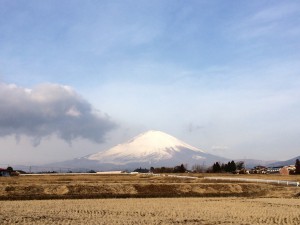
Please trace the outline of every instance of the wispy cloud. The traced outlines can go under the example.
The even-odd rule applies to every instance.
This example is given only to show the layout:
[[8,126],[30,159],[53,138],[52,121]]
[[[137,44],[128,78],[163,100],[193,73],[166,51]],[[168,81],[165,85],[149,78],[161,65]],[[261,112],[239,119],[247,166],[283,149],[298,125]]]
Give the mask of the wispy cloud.
[[75,92],[71,87],[54,84],[45,84],[37,86],[32,89],[28,89],[11,84],[2,84],[0,86],[0,136],[4,136],[15,135],[18,141],[22,134],[31,137],[33,145],[38,145],[43,138],[53,134],[70,143],[77,138],[85,138],[99,143],[105,141],[105,134],[116,126],[107,115],[102,114],[96,110],[84,99]]
[[[297,33],[298,29],[298,25],[297,18],[299,18],[300,12],[300,5],[297,3],[289,3],[287,4],[279,4],[269,7],[262,8],[259,10],[241,17],[239,21],[235,21],[232,26],[230,30],[237,38],[246,40],[256,38],[260,38],[268,36],[273,38],[287,36],[295,36],[296,34],[300,35],[300,33]],[[294,17],[294,22],[292,22]]]
[[290,17],[290,16],[295,14],[299,14],[300,10],[299,9],[299,4],[297,3],[290,3],[288,4],[280,5],[271,6],[273,7],[263,9],[255,13],[253,17],[251,19],[252,21],[265,22],[275,22],[287,18],[285,17]]

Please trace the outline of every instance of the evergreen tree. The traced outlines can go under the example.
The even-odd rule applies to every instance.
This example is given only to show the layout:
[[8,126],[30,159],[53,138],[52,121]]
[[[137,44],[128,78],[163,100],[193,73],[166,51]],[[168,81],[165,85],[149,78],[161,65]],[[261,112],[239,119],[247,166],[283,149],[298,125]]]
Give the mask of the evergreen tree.
[[185,173],[186,171],[186,169],[184,165],[182,163],[180,166],[180,171],[181,173]]
[[7,169],[8,172],[10,173],[14,171],[12,167],[10,166],[8,166]]
[[179,166],[174,167],[173,172],[176,173],[185,173],[186,171],[186,169],[184,165],[182,164]]
[[233,161],[231,161],[230,170],[230,172],[235,172],[237,168],[235,162]]
[[224,171],[226,172],[230,172],[230,167],[231,163],[229,161],[228,163],[224,165]]
[[223,162],[221,165],[221,172],[225,172],[225,164]]
[[296,161],[295,165],[296,169],[295,174],[300,174],[300,160],[298,159],[296,159]]
[[215,173],[217,173],[221,172],[221,167],[219,163],[220,162],[217,162],[213,164],[213,172]]

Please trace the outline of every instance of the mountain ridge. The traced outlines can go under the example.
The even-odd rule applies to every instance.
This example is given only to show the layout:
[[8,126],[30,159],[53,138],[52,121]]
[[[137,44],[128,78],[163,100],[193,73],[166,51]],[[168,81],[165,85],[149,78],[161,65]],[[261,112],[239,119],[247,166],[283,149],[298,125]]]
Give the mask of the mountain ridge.
[[134,162],[137,160],[140,161],[151,161],[156,162],[158,161],[172,158],[172,154],[173,155],[182,151],[182,149],[189,149],[193,151],[198,152],[204,153],[204,151],[190,145],[174,137],[163,132],[151,130],[138,135],[133,138],[122,144],[117,145],[105,151],[89,155],[84,158],[91,160],[96,160],[103,163],[103,162],[117,164],[124,164]]
[[270,164],[268,166],[276,167],[280,166],[284,166],[295,165],[296,159],[299,159],[300,161],[300,154],[299,156],[283,161],[277,161]]
[[101,170],[117,169],[121,170],[125,169],[130,170],[141,167],[145,168],[166,166],[167,167],[173,167],[181,164],[196,165],[211,166],[215,161],[224,162],[230,161],[229,159],[211,154],[207,153],[200,149],[192,146],[166,133],[159,131],[149,130],[130,139],[126,142],[115,146],[107,150],[99,152],[82,157],[58,163],[51,164],[51,166],[77,167],[86,167]]

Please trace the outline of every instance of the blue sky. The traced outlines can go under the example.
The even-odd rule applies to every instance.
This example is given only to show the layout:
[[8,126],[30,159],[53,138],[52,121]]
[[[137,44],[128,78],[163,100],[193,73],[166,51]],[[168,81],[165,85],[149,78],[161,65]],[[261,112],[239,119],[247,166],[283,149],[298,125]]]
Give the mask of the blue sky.
[[[213,1],[76,1],[0,0],[0,81],[1,85],[0,110],[0,145],[1,151],[11,151],[13,155],[4,153],[0,163],[31,163],[57,161],[77,157],[104,150],[149,129],[164,131],[208,152],[232,158],[288,159],[299,155],[300,113],[300,3],[296,1],[227,1],[223,0]],[[60,125],[65,115],[69,115],[70,130]],[[86,124],[84,129],[75,128],[80,116],[80,124]],[[49,110],[55,111],[54,119],[49,122]],[[70,107],[64,112],[61,107]],[[30,124],[36,124],[33,130]]]

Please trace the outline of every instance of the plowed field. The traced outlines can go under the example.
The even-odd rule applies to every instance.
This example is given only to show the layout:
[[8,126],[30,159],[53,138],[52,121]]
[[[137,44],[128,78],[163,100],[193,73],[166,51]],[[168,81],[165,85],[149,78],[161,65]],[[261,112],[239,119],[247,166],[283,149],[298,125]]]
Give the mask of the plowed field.
[[41,200],[19,201],[1,201],[0,220],[0,224],[95,224],[105,224],[109,225],[114,224],[149,224],[153,225],[160,224],[260,224],[300,224],[300,199],[260,198],[254,199],[236,198],[148,198],[146,199],[110,199],[66,200]]

